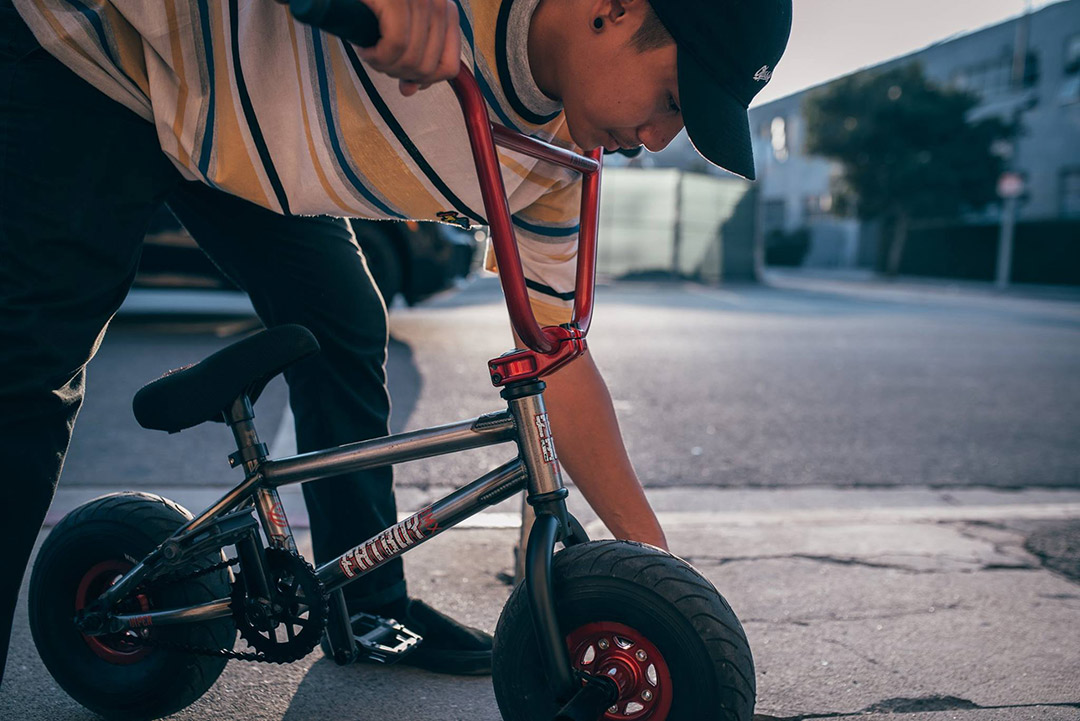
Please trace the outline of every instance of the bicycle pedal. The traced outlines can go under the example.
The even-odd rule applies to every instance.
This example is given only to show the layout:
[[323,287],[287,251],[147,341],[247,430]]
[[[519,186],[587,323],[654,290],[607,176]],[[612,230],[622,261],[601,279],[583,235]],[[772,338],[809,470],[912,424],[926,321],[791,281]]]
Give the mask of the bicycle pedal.
[[359,654],[370,661],[387,664],[395,663],[405,657],[419,646],[424,638],[395,620],[364,613],[351,615],[351,623]]

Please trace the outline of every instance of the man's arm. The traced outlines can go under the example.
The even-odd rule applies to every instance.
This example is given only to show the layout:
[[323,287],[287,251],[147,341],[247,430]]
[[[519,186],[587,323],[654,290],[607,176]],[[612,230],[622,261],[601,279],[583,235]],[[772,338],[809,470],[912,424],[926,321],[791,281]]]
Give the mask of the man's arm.
[[667,550],[667,541],[656,517],[648,502],[625,449],[610,395],[605,383],[590,353],[585,354],[544,379],[548,387],[544,395],[560,461],[588,502],[616,538],[645,542]]

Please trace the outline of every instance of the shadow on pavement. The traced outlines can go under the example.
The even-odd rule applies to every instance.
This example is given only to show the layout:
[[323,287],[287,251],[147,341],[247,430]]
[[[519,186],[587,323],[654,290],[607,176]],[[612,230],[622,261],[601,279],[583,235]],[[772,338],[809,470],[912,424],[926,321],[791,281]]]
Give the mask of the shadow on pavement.
[[391,433],[399,433],[408,427],[408,423],[415,409],[423,387],[423,378],[417,365],[413,349],[406,343],[391,336],[389,340],[386,369],[388,385],[391,395],[391,408],[390,427]]
[[404,666],[385,667],[363,664],[341,667],[323,657],[313,664],[298,687],[283,717],[283,721],[306,721],[317,718],[333,718],[339,721],[365,721],[371,719],[408,719],[412,721],[500,721],[490,677],[466,677],[435,674]]

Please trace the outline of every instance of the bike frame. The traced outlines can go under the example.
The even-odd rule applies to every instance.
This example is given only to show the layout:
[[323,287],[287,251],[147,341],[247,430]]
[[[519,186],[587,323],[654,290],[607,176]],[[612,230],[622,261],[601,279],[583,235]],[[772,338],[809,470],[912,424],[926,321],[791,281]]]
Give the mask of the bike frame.
[[[330,449],[273,460],[255,459],[242,482],[185,526],[103,593],[99,601],[108,605],[126,596],[142,581],[168,567],[187,563],[195,552],[187,549],[198,544],[200,551],[213,536],[214,524],[233,512],[254,505],[263,531],[271,546],[295,550],[294,538],[276,489],[288,485],[481,447],[521,440],[510,412],[506,411],[448,425],[389,436]],[[516,458],[439,500],[317,569],[317,574],[328,592],[334,591],[467,518],[527,487],[530,476],[523,458]],[[196,607],[147,613],[113,615],[109,632],[213,619],[230,614],[228,598]],[[512,401],[520,406],[519,414],[543,413],[541,397]],[[244,427],[232,426],[257,442],[251,421]],[[548,485],[530,487],[530,494],[547,492]]]
[[[508,409],[453,424],[424,429],[273,460],[267,458],[254,426],[251,404],[246,396],[238,399],[226,413],[245,471],[245,479],[200,515],[192,519],[109,588],[86,610],[97,614],[98,624],[82,619],[82,633],[96,635],[215,619],[233,614],[230,598],[193,606],[134,614],[111,613],[112,608],[145,581],[228,545],[236,545],[249,592],[269,594],[264,555],[250,511],[253,506],[269,546],[295,550],[295,541],[276,489],[282,486],[497,444],[516,442],[518,456],[317,568],[317,575],[331,596],[328,636],[336,658],[348,660],[356,653],[340,588],[466,519],[524,489],[537,515],[526,550],[526,584],[546,670],[557,699],[570,698],[581,686],[572,669],[563,636],[556,619],[550,567],[555,543],[586,540],[572,530],[565,504],[566,493],[550,429],[539,378],[585,352],[585,336],[591,321],[595,282],[595,263],[602,150],[581,155],[512,131],[489,120],[487,107],[472,74],[463,62],[459,76],[452,83],[463,109],[512,326],[529,349],[517,349],[488,363],[494,386],[500,386]],[[540,328],[530,306],[495,145],[583,173],[581,221],[573,317],[569,325]]]

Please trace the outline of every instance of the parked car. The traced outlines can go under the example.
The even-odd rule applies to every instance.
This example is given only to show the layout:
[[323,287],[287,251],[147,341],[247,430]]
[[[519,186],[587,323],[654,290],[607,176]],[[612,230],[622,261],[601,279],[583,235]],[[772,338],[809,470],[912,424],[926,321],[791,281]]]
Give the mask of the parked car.
[[[403,222],[354,220],[353,228],[373,276],[389,306],[399,294],[410,305],[451,286],[457,278],[466,277],[477,262],[479,243],[473,232],[440,223],[407,221]],[[135,281],[135,287],[236,290],[236,286],[218,270],[166,207],[162,206],[153,220],[146,236],[142,257]]]
[[408,221],[401,222],[353,220],[353,228],[370,270],[388,305],[400,293],[408,304],[412,305],[435,293],[451,286],[455,279],[467,276],[474,267],[480,244],[472,232],[453,226],[440,223]]

